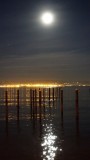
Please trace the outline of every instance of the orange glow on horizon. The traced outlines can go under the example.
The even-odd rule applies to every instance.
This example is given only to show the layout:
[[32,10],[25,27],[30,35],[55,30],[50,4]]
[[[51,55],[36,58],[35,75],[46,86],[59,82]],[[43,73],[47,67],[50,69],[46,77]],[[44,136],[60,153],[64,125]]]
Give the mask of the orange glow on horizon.
[[30,87],[34,88],[32,87],[39,88],[39,87],[42,88],[49,88],[58,87],[62,87],[64,85],[58,84],[53,83],[55,84],[46,84],[40,83],[42,84],[10,84],[0,85],[0,88],[15,88],[26,87]]

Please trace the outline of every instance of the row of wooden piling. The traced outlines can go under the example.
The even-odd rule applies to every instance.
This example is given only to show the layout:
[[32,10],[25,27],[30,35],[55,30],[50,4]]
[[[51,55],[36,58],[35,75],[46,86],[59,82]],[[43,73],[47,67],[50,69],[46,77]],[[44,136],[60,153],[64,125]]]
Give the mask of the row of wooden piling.
[[[30,102],[32,106],[32,102],[33,104],[35,100],[36,102],[38,98],[39,100],[39,104],[41,104],[43,98],[43,100],[44,102],[46,97],[45,96],[45,91],[43,88],[43,93],[39,88],[39,97],[37,97],[37,90],[36,89],[34,90],[30,89]],[[49,100],[50,102],[51,99],[51,97],[53,101],[58,98],[59,98],[61,102],[61,106],[63,106],[63,90],[59,88],[59,91],[57,95],[55,97],[55,88],[51,89],[53,90],[52,93],[52,97],[51,96],[51,91],[49,87],[48,101]],[[77,88],[75,91],[75,100],[78,104],[79,95],[79,92]],[[17,99],[16,97],[17,101],[17,106],[19,106],[20,102],[20,93],[18,89],[17,92]],[[7,107],[8,104],[8,91],[5,91],[5,103]]]
[[[34,113],[37,117],[37,102],[38,100],[39,114],[40,118],[42,114],[42,109],[45,114],[45,104],[44,106],[45,98],[45,92],[43,92],[43,96],[42,97],[42,92],[39,88],[39,93],[37,97],[37,92],[36,88],[35,90],[30,89],[30,102],[31,116],[33,115],[34,117]],[[59,92],[60,106],[61,114],[63,117],[63,105],[64,99],[63,92],[62,88],[61,91],[59,88]],[[76,115],[78,118],[79,107],[78,109],[79,105],[78,106],[79,102],[79,92],[76,88],[75,93],[75,100],[76,106],[75,104],[76,108]],[[20,104],[19,102],[20,98],[20,93],[18,89],[17,92],[17,119],[19,122],[19,114],[20,106],[19,108]],[[5,91],[5,96],[6,112],[6,121],[8,121],[8,91]],[[54,94],[54,90],[53,88],[52,96],[53,102],[53,106],[54,104],[54,100],[56,100],[56,98]],[[49,89],[49,95],[48,97],[49,103],[51,98],[50,91],[50,87]]]
[[[42,111],[45,116],[45,106],[40,104],[42,104],[42,102],[45,102],[45,90],[43,90],[43,93],[39,88],[39,92],[37,97],[37,90],[30,89],[30,100],[31,118],[33,118],[33,121],[35,116],[37,117],[38,113],[37,108],[37,101],[38,99],[39,113],[39,118],[41,119],[42,115]],[[76,110],[76,125],[77,133],[79,136],[79,104],[78,106],[79,102],[79,91],[77,88],[75,91],[75,104],[76,108],[75,106]],[[63,89],[60,89],[59,87],[58,97],[60,100],[60,104],[61,116],[62,128],[63,126],[63,108],[64,98]],[[8,118],[9,120],[8,115],[9,115],[8,112],[8,91],[5,91],[5,96],[6,112],[6,130],[8,135]],[[20,121],[19,122],[20,112],[19,114],[20,106],[19,108],[20,104],[20,92],[21,91],[17,90],[17,116],[16,114],[17,118],[17,125],[19,128],[19,123]],[[54,103],[55,99],[56,101],[55,92],[55,88],[52,89],[52,98],[51,96],[51,91],[49,87],[49,92],[48,97],[49,103],[50,101],[51,97]]]
[[[45,92],[44,88],[42,92],[39,88],[39,97],[38,98],[37,96],[37,90],[35,89],[36,90],[30,89],[30,100],[31,104],[34,100],[37,100],[37,98],[39,99],[39,103],[41,103],[42,99],[43,96],[43,101],[44,101],[46,97],[45,96]],[[5,104],[8,105],[8,91],[5,91]],[[20,93],[18,89],[17,92],[17,99],[16,97],[17,101],[17,105],[19,105],[20,96],[19,98]],[[53,92],[52,95],[53,97],[52,98],[54,102],[54,98],[58,96],[55,95],[55,88],[53,88]],[[48,98],[50,101],[51,97],[51,90],[49,87],[49,93]]]
[[[45,92],[44,88],[42,93],[41,89],[39,89],[38,96],[37,95],[37,90],[35,89],[36,90],[30,89],[30,101],[31,113],[33,109],[34,111],[33,107],[34,109],[35,105],[36,107],[38,102],[38,106],[41,108],[42,102],[44,106],[45,100],[46,97],[45,96]],[[59,90],[58,95],[57,95],[60,101],[60,104],[61,112],[63,115],[63,103],[64,101],[63,90],[59,88]],[[49,88],[48,94],[49,92],[48,97],[49,105],[50,103],[51,97],[54,105],[54,99],[55,101],[57,97],[55,97],[55,88],[52,89],[52,98],[51,95],[51,89]],[[78,106],[79,92],[77,88],[75,91],[75,97],[76,109],[76,113],[78,110]],[[20,98],[20,93],[18,89],[17,91],[17,114],[19,115]],[[5,103],[7,107],[8,105],[8,91],[5,91]]]

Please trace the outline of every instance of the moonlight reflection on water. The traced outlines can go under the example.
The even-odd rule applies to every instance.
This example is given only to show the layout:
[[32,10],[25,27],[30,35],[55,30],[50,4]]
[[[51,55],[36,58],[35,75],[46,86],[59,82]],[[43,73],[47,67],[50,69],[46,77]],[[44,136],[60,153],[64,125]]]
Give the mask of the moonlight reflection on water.
[[45,133],[42,139],[44,140],[42,141],[41,145],[43,149],[43,153],[42,154],[43,160],[47,159],[50,160],[54,160],[55,157],[57,152],[60,151],[58,152],[62,152],[62,147],[59,148],[57,144],[57,137],[53,132],[53,128],[52,124],[47,125],[47,123],[44,130]]

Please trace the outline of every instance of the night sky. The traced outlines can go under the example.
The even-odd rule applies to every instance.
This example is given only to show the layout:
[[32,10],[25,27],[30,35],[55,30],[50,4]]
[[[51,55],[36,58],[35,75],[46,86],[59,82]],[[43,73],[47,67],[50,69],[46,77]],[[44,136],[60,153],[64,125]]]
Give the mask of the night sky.
[[[0,3],[0,82],[22,82],[50,80],[69,81],[90,81],[90,0],[31,0],[33,1],[27,0],[1,0]],[[50,11],[54,14],[55,18],[54,22],[51,26],[47,26],[43,25],[40,19],[41,14],[45,11]]]

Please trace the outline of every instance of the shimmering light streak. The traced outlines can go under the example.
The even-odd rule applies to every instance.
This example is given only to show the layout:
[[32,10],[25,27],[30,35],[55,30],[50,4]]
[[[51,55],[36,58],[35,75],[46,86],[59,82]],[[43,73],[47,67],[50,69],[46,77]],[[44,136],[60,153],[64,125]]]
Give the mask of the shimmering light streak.
[[[43,138],[43,143],[42,141],[41,145],[43,149],[42,157],[43,159],[44,160],[44,159],[47,160],[45,159],[50,160],[54,160],[56,155],[57,150],[59,150],[59,149],[56,145],[56,142],[57,136],[53,134],[53,130],[52,125],[47,126],[46,124],[45,132],[46,132]],[[62,148],[60,148],[60,152],[62,151]]]

